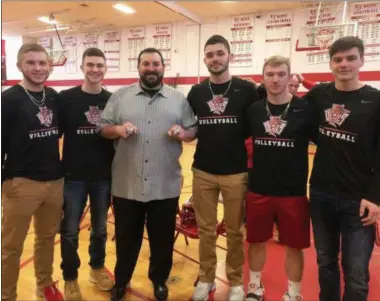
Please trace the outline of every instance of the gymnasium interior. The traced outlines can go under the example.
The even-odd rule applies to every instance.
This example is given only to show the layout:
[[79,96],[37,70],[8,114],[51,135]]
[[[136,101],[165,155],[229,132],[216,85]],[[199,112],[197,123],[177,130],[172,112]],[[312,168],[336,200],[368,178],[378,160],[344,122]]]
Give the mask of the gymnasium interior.
[[[137,58],[140,51],[147,47],[154,47],[162,50],[165,62],[164,82],[186,95],[192,86],[207,78],[209,74],[204,62],[203,48],[207,39],[214,34],[220,34],[229,40],[234,59],[230,64],[230,74],[261,84],[262,78],[262,65],[269,56],[279,54],[290,58],[292,72],[301,74],[305,80],[318,83],[332,81],[333,77],[329,68],[328,45],[337,38],[346,35],[357,35],[364,40],[365,48],[365,62],[360,74],[360,80],[380,90],[380,1],[114,1],[20,1],[2,0],[2,67],[2,92],[22,80],[22,75],[16,67],[17,59],[16,53],[23,43],[36,42],[44,46],[52,57],[54,68],[46,84],[59,91],[83,84],[83,75],[80,68],[82,52],[89,47],[97,47],[103,50],[107,59],[108,70],[103,83],[104,87],[111,92],[138,81]],[[171,275],[167,283],[170,292],[169,300],[190,300],[199,271],[198,248],[198,238],[191,235],[182,228],[179,214],[178,223]],[[280,300],[286,288],[285,261],[285,246],[271,239],[267,248],[267,259],[263,273],[266,289],[266,300]],[[101,291],[88,281],[90,267],[88,250],[91,212],[87,209],[80,224],[79,251],[81,262],[79,282],[84,300],[110,300],[109,293]],[[148,240],[145,234],[137,265],[125,300],[154,300],[152,286],[147,276],[150,254]],[[33,263],[34,229],[32,223],[26,239],[20,265],[21,269],[18,284],[18,300],[37,300]],[[305,301],[318,301],[318,274],[315,249],[312,241],[311,247],[305,250],[305,267],[302,285],[302,294]],[[225,275],[226,243],[225,233],[220,233],[217,242],[217,289],[208,300],[227,300],[229,285]],[[180,158],[182,169],[183,183],[180,199],[180,206],[192,197],[192,163],[197,141],[183,144],[183,152]],[[380,247],[375,246],[370,265],[370,288],[369,301],[380,301]],[[112,279],[116,259],[113,212],[110,207],[107,223],[108,238],[106,250],[106,269]],[[58,287],[62,292],[64,283],[60,267],[60,240],[58,234],[56,240],[54,266],[54,279],[58,281]],[[316,146],[309,144],[309,172],[312,167]],[[218,207],[218,221],[223,222],[223,201],[221,197]],[[247,290],[249,270],[247,261],[244,266],[244,286]],[[297,94],[302,96],[308,90],[301,84]]]

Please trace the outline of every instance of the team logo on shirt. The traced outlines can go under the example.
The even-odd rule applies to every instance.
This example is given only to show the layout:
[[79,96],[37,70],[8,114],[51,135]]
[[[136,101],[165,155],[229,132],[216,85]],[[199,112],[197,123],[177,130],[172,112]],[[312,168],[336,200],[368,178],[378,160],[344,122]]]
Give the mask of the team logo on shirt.
[[52,110],[50,110],[45,106],[41,107],[39,107],[39,113],[37,114],[36,115],[43,126],[50,127],[52,123],[53,118],[53,114]]
[[344,122],[346,118],[350,115],[351,111],[345,109],[345,105],[343,104],[334,104],[333,103],[332,108],[325,110],[325,114],[326,122],[332,126],[336,128],[337,126],[341,126]]
[[286,121],[282,119],[278,116],[270,116],[270,119],[267,121],[263,123],[266,133],[274,137],[280,136],[287,124],[287,121]]
[[221,95],[214,95],[213,99],[206,103],[209,105],[210,109],[211,112],[215,114],[220,115],[224,112],[228,103],[228,98],[224,97]]
[[89,106],[89,110],[88,111],[84,113],[87,118],[88,122],[91,124],[96,125],[98,124],[100,120],[100,116],[102,112],[97,106]]

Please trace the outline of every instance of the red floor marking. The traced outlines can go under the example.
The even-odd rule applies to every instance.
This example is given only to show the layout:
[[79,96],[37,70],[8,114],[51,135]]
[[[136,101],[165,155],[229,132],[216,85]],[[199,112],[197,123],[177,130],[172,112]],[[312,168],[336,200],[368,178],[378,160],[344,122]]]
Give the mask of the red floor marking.
[[[272,300],[281,300],[281,299],[287,288],[287,278],[285,272],[285,247],[270,240],[267,247],[267,260],[262,275],[266,292],[265,296],[267,301]],[[304,251],[305,263],[305,267],[301,292],[305,300],[318,300],[319,289],[318,282],[318,272],[316,260],[316,255],[314,245]],[[368,301],[380,301],[380,260],[376,259],[372,259],[370,265],[370,290],[368,298]],[[246,292],[249,280],[249,267],[247,261],[244,266],[244,286]],[[380,248],[376,246],[375,251],[380,251]],[[248,249],[248,245],[246,243],[246,250]],[[377,256],[375,252],[373,256]]]
[[20,264],[20,270],[30,263],[34,260],[34,256],[29,258],[28,259],[21,263]]

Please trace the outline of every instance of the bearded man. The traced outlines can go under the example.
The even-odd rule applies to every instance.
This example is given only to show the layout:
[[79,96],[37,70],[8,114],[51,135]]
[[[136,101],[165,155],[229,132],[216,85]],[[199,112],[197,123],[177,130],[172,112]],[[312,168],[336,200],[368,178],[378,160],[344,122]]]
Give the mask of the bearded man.
[[114,199],[116,247],[115,286],[112,292],[111,300],[122,300],[135,268],[143,237],[145,221],[147,228],[151,253],[149,271],[149,278],[152,282],[156,300],[166,300],[168,296],[168,289],[165,283],[169,276],[172,266],[172,262],[177,208],[181,187],[181,169],[179,158],[182,152],[182,141],[191,141],[196,137],[197,121],[185,96],[175,89],[163,84],[165,66],[163,56],[156,48],[146,48],[139,54],[138,61],[139,82],[119,89],[111,96],[101,116],[100,131],[105,138],[115,139],[115,155],[112,167],[112,194]]

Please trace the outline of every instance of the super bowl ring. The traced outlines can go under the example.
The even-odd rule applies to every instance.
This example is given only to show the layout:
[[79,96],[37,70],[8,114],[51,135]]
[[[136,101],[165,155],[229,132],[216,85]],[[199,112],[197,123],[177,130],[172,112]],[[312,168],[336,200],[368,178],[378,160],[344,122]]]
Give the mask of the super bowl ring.
[[128,127],[127,129],[127,133],[130,134],[134,133],[134,128],[132,127]]
[[174,135],[178,135],[180,133],[180,129],[178,126],[174,128],[173,133]]

